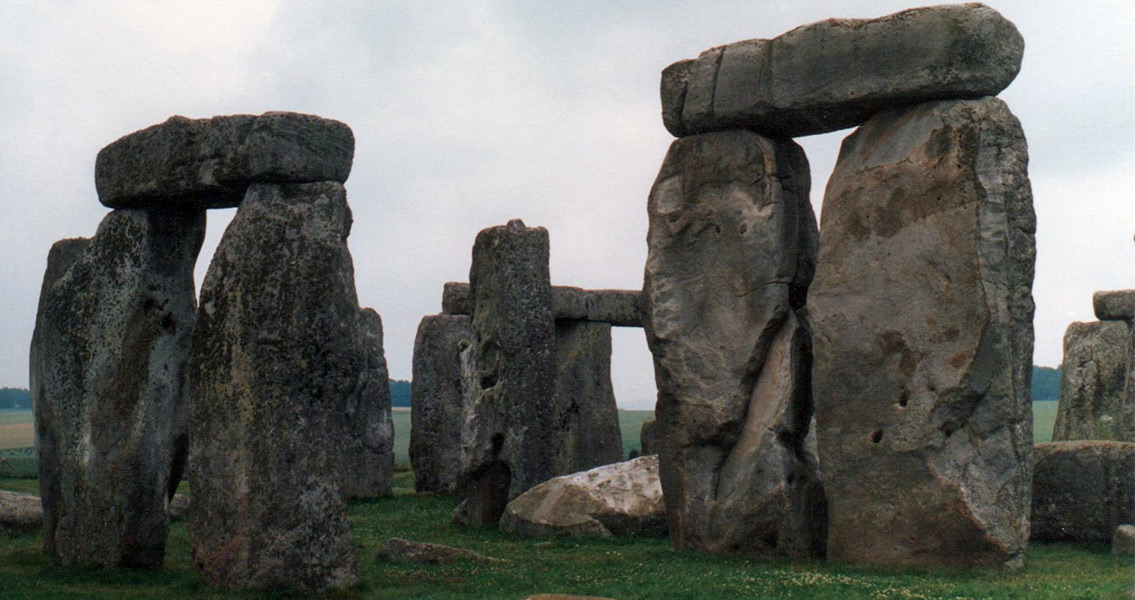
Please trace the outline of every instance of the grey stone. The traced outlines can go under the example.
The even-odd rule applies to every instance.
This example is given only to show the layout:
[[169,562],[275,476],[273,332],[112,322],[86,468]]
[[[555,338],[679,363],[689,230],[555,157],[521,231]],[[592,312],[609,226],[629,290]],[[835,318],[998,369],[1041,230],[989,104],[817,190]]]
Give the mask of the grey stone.
[[654,417],[650,417],[642,423],[640,431],[640,436],[641,454],[644,456],[658,453],[657,426],[657,422]]
[[665,537],[666,533],[665,503],[659,478],[658,457],[651,455],[554,478],[532,488],[509,503],[501,520],[501,529],[511,533],[540,538],[561,536],[609,538],[615,536]]
[[792,137],[822,133],[859,125],[879,111],[938,99],[975,98],[997,94],[1012,82],[1020,68],[1025,42],[1013,24],[985,5],[972,3],[918,8],[875,19],[832,19],[799,27],[773,39],[747,40],[706,50],[695,60],[680,61],[663,70],[661,88],[663,124],[676,137],[722,129],[745,128],[774,136]]
[[437,544],[411,541],[400,538],[389,538],[382,543],[378,554],[379,558],[392,562],[406,564],[444,564],[464,560],[476,562],[497,563],[506,564],[512,562],[507,560],[488,556],[468,550]]
[[1129,324],[1119,321],[1097,321],[1088,323],[1072,322],[1064,335],[1064,356],[1062,365],[1059,406],[1052,441],[1087,440],[1135,441],[1135,404],[1126,389],[1129,367],[1131,336]]
[[190,497],[182,494],[174,494],[170,500],[168,509],[170,520],[176,520],[184,518],[188,513],[190,502]]
[[29,533],[41,527],[43,523],[43,513],[40,497],[32,495],[0,490],[0,535],[15,537]]
[[732,130],[682,138],[672,144],[649,196],[648,254],[644,282],[644,326],[654,361],[658,395],[656,410],[661,474],[671,539],[677,547],[715,551],[745,551],[768,555],[813,556],[822,554],[824,545],[824,497],[815,466],[802,451],[812,410],[809,387],[810,337],[802,307],[816,257],[816,223],[808,200],[809,174],[803,150],[789,140],[775,141],[745,130]]
[[[553,311],[556,320],[579,320],[609,323],[614,326],[641,327],[642,317],[639,305],[641,292],[636,290],[585,290],[580,288],[563,286],[552,286]],[[453,315],[471,315],[470,288],[468,283],[447,282],[444,287],[443,298],[443,313]]]
[[[369,414],[380,407],[381,354],[376,351],[378,320],[358,308],[352,262],[346,241],[353,222],[343,186],[327,182],[314,184],[253,184],[215,252],[203,285],[189,369],[189,393],[191,413],[190,479],[194,491],[189,516],[189,541],[193,559],[206,580],[221,587],[244,589],[290,588],[310,592],[351,586],[359,581],[356,552],[349,539],[345,487],[354,461],[343,456],[344,448],[373,442],[369,435],[359,438],[358,427],[386,423],[390,416]],[[375,454],[390,456],[388,447],[374,448]]]
[[463,409],[467,390],[462,372],[461,353],[470,347],[471,325],[469,316],[443,314],[424,317],[420,323],[415,340],[412,370],[411,431],[409,451],[415,478],[415,491],[454,494],[461,463],[461,432],[463,420]]
[[231,207],[240,203],[249,185],[258,182],[298,183],[327,181],[344,182],[349,175],[353,158],[354,138],[350,128],[342,122],[296,113],[270,112],[259,116],[237,115],[198,119],[175,116],[162,123],[125,136],[101,150],[96,158],[95,179],[100,202],[111,208],[182,205],[207,208]]
[[1027,541],[1032,439],[1030,384],[1034,307],[1031,294],[1035,257],[1035,219],[1027,170],[1027,148],[1019,123],[1000,99],[977,100],[936,102],[879,114],[844,140],[823,204],[819,267],[808,301],[816,332],[813,376],[820,459],[830,506],[828,558],[843,561],[893,565],[1021,565]]
[[555,381],[555,333],[548,265],[548,234],[544,228],[528,228],[518,219],[505,225],[482,230],[476,238],[470,275],[473,310],[469,364],[462,369],[473,385],[462,428],[462,467],[458,482],[459,505],[455,513],[456,521],[473,526],[496,527],[507,502],[539,483],[557,475],[563,444],[553,425]]
[[[355,344],[351,358],[362,363],[355,381],[348,385],[343,425],[346,431],[342,438],[343,446],[338,458],[343,476],[343,491],[348,499],[373,498],[388,495],[392,492],[394,457],[393,445],[394,433],[388,371],[384,355],[382,321],[377,312],[367,307],[357,312]],[[349,285],[354,298],[353,275]]]
[[1131,555],[1135,554],[1135,525],[1127,524],[1122,524],[1115,528],[1112,539],[1112,550],[1114,554],[1127,555]]
[[1096,292],[1093,296],[1093,306],[1096,317],[1102,320],[1118,320],[1131,321],[1135,320],[1135,290],[1121,290],[1119,291],[1106,291]]
[[1110,542],[1117,526],[1135,521],[1135,443],[1106,441],[1074,441],[1036,444],[1031,507],[1031,539],[1039,541]]
[[154,567],[162,565],[168,531],[167,502],[184,466],[187,428],[184,392],[195,306],[193,267],[205,233],[204,211],[121,209],[106,215],[92,240],[65,240],[52,247],[42,289],[30,359],[31,394],[35,411],[40,489],[43,496],[45,548],[58,564],[66,566],[107,566]]
[[574,473],[602,465],[623,461],[622,443],[617,406],[611,380],[611,325],[607,323],[559,320],[555,324],[556,361],[554,416],[554,430],[563,441],[562,463],[555,469],[560,473]]

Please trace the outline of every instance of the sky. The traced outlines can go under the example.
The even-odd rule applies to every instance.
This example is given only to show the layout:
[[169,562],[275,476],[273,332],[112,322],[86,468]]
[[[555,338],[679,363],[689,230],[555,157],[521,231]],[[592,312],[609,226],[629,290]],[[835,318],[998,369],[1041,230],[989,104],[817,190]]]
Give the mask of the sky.
[[[919,5],[906,0],[658,2],[566,1],[415,2],[150,0],[0,0],[0,386],[28,387],[28,352],[47,252],[57,239],[92,235],[108,210],[97,201],[93,178],[95,154],[115,139],[178,114],[193,117],[286,110],[320,115],[350,124],[356,139],[354,166],[346,188],[355,219],[350,241],[360,302],[383,316],[386,354],[392,378],[410,379],[414,334],[422,316],[439,312],[444,281],[467,281],[473,241],[478,230],[517,218],[550,231],[553,284],[640,290],[646,254],[647,195],[671,141],[660,118],[659,75],[663,67],[712,47],[744,39],[774,37],[797,26],[833,17],[869,19]],[[1135,1],[1014,0],[988,3],[1018,26],[1027,44],[1021,73],[1000,96],[1019,117],[1029,142],[1030,174],[1038,219],[1034,363],[1049,366],[1060,364],[1063,332],[1071,321],[1092,321],[1091,295],[1098,290],[1135,288]],[[652,408],[655,394],[652,365],[641,329],[614,330],[613,379],[620,408]],[[846,131],[798,139],[811,160],[813,205],[819,215],[825,184]],[[196,273],[198,286],[233,209],[212,211]]]

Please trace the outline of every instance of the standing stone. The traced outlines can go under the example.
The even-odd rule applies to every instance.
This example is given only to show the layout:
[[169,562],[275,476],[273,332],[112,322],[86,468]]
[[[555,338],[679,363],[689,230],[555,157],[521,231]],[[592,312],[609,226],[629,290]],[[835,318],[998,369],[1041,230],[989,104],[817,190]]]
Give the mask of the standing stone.
[[650,417],[641,424],[640,435],[641,455],[644,456],[658,453],[657,426],[657,422],[654,417]]
[[671,538],[678,548],[799,556],[821,555],[824,547],[824,500],[815,465],[807,459],[803,445],[812,411],[808,378],[811,341],[802,307],[815,265],[816,223],[808,200],[809,172],[803,150],[789,140],[775,141],[747,131],[731,130],[677,139],[671,146],[650,194],[648,248],[644,287],[644,327],[653,357],[659,393],[656,411],[661,475]]
[[610,375],[611,353],[611,325],[607,323],[559,320],[555,322],[556,360],[554,430],[563,440],[562,462],[557,468],[558,473],[573,473],[604,465],[622,461],[622,441],[618,418],[618,411]]
[[1031,539],[1041,541],[1109,542],[1119,525],[1135,522],[1135,442],[1092,441],[1056,442],[1037,445],[1031,511]]
[[1030,379],[1033,340],[1031,288],[1035,256],[1035,220],[1027,171],[1027,146],[1018,121],[999,99],[987,98],[973,101],[942,101],[879,114],[844,140],[823,204],[819,266],[809,303],[816,334],[814,376],[819,451],[830,508],[829,559],[891,565],[1021,565],[1028,537],[1032,450]]
[[1127,396],[1128,360],[1130,334],[1128,325],[1120,321],[1097,321],[1088,323],[1074,322],[1070,324],[1064,337],[1064,356],[1062,366],[1059,406],[1052,441],[1093,440],[1135,441],[1135,407]]
[[[345,412],[342,416],[345,434],[341,439],[344,444],[338,458],[343,476],[343,491],[348,499],[373,498],[389,495],[392,491],[394,457],[393,447],[394,433],[388,371],[383,348],[383,328],[380,316],[373,309],[365,308],[357,312],[357,332],[353,357],[360,364],[356,382],[348,389]],[[354,291],[353,272],[349,288]]]
[[225,587],[244,589],[291,588],[310,592],[347,587],[359,581],[356,552],[349,539],[344,469],[354,468],[341,456],[359,421],[382,424],[358,412],[379,409],[380,354],[376,355],[376,318],[360,313],[355,290],[352,261],[346,243],[352,220],[344,188],[336,182],[307,184],[253,184],[220,243],[203,284],[189,372],[191,422],[190,475],[194,491],[189,516],[189,541],[194,560],[208,582]]
[[184,466],[187,428],[183,389],[196,307],[192,270],[204,237],[204,211],[121,209],[106,215],[92,240],[65,240],[54,245],[49,256],[31,349],[30,376],[39,458],[39,477],[44,514],[46,551],[62,566],[159,567],[163,561],[168,529],[167,504]]
[[467,391],[462,371],[461,356],[469,347],[471,332],[470,316],[442,315],[425,316],[418,327],[414,348],[412,372],[411,429],[409,452],[415,477],[415,491],[454,494],[461,465],[461,434],[464,404]]
[[496,527],[507,502],[539,483],[557,475],[562,442],[553,422],[555,383],[555,332],[548,264],[549,254],[548,234],[544,228],[528,228],[518,219],[505,225],[481,230],[475,241],[470,277],[472,304],[472,337],[466,372],[473,389],[463,415],[462,440],[462,467],[458,482],[459,505],[454,518],[468,525]]

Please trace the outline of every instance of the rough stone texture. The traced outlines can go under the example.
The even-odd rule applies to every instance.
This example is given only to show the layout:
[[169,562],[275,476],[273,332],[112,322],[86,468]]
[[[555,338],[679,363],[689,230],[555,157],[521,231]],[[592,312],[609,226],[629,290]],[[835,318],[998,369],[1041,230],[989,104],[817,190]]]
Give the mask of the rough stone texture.
[[664,537],[667,531],[665,505],[659,479],[658,456],[651,455],[554,478],[532,488],[509,503],[501,520],[501,530],[537,538],[561,536],[594,537],[631,536]]
[[491,557],[468,550],[437,544],[410,541],[400,538],[389,538],[383,542],[378,553],[379,558],[397,563],[410,564],[444,564],[462,560],[468,560],[476,562],[501,563],[508,563],[512,561]]
[[111,208],[183,205],[208,208],[231,207],[240,203],[249,185],[256,182],[295,183],[330,181],[345,182],[350,172],[355,141],[350,128],[343,123],[310,115],[282,112],[270,112],[259,116],[237,115],[198,119],[175,116],[162,123],[125,136],[101,150],[96,159],[95,179],[100,202]]
[[1064,335],[1064,355],[1062,367],[1059,406],[1052,441],[1094,440],[1135,441],[1135,404],[1127,393],[1131,334],[1128,324],[1118,321],[1089,322],[1072,322]]
[[195,296],[192,270],[205,233],[204,211],[122,209],[106,215],[92,240],[65,240],[52,247],[43,284],[30,359],[31,394],[35,412],[40,487],[43,500],[46,551],[60,565],[155,567],[162,565],[168,529],[167,502],[183,470],[186,446],[185,371],[194,324]]
[[1135,521],[1135,443],[1106,441],[1072,441],[1036,444],[1031,517],[1031,539],[1043,541],[1110,542],[1117,526]]
[[942,101],[880,114],[845,139],[823,203],[819,268],[808,300],[816,334],[813,377],[820,458],[830,509],[828,557],[835,560],[892,565],[1020,565],[1027,542],[1032,447],[1030,381],[1033,338],[1031,289],[1035,256],[1035,220],[1027,171],[1027,147],[1018,121],[999,99],[986,98],[974,101]]
[[618,412],[611,379],[611,325],[606,323],[562,320],[555,324],[556,350],[555,400],[554,405],[554,430],[562,439],[563,447],[562,462],[555,468],[558,473],[572,473],[598,466],[622,461],[622,439],[618,419]]
[[658,450],[657,429],[657,422],[655,418],[651,417],[643,422],[641,426],[640,433],[641,455],[646,456],[646,455],[657,454]]
[[1122,524],[1115,528],[1112,539],[1112,550],[1114,554],[1129,555],[1135,554],[1135,525],[1127,524]]
[[190,503],[190,497],[182,494],[176,494],[170,499],[168,512],[171,521],[183,518],[187,515]]
[[11,536],[19,536],[31,532],[43,525],[43,513],[40,497],[31,495],[0,490],[0,535]]
[[548,232],[543,228],[528,228],[518,219],[503,225],[482,230],[475,240],[470,277],[473,306],[471,343],[464,372],[469,376],[473,391],[464,412],[462,431],[462,467],[458,482],[459,505],[455,513],[456,521],[470,525],[496,527],[507,502],[534,486],[558,474],[563,441],[554,428],[555,356],[555,333],[548,263],[549,251]]
[[1093,293],[1093,306],[1096,317],[1102,320],[1121,320],[1130,321],[1135,320],[1135,290],[1122,290],[1118,291],[1105,291]]
[[[363,362],[356,381],[350,384],[343,422],[346,432],[339,457],[344,493],[348,499],[380,497],[391,494],[394,460],[394,434],[388,372],[383,346],[383,328],[380,316],[373,309],[365,308],[357,312],[357,334],[352,358]],[[349,285],[353,298],[355,289],[353,279]]]
[[415,491],[454,494],[461,465],[461,435],[464,401],[467,392],[462,372],[461,355],[469,347],[471,334],[470,316],[442,315],[425,316],[420,323],[415,340],[412,370],[411,431],[409,452],[415,477]]
[[662,486],[665,492],[671,538],[678,548],[800,556],[823,554],[825,505],[815,465],[808,460],[802,448],[812,412],[808,375],[810,368],[810,336],[802,310],[816,258],[816,223],[808,200],[809,174],[804,152],[790,140],[774,141],[748,131],[734,130],[677,139],[671,146],[650,194],[648,248],[644,287],[644,327],[654,360],[658,397],[656,409]]
[[797,28],[771,40],[756,38],[706,50],[695,60],[680,61],[663,70],[661,88],[663,119],[666,129],[678,137],[715,130],[745,128],[769,135],[791,137],[823,133],[858,125],[879,111],[937,99],[972,98],[998,94],[1017,76],[1025,43],[1014,25],[989,7],[976,3],[915,8],[874,20],[832,19]]
[[[190,479],[194,487],[189,520],[190,547],[196,564],[208,581],[224,587],[252,589],[285,588],[313,591],[351,586],[358,581],[356,553],[349,539],[344,481],[358,465],[343,450],[359,444],[370,445],[376,424],[380,438],[390,415],[374,415],[383,394],[373,388],[385,385],[377,346],[377,318],[358,307],[351,259],[346,240],[351,228],[351,214],[342,185],[329,182],[316,184],[252,185],[218,247],[203,285],[189,373],[191,420]],[[379,455],[391,456],[389,446],[367,448]],[[369,435],[359,438],[360,425]]]
[[[586,290],[579,288],[563,286],[552,286],[553,312],[556,320],[579,320],[609,323],[614,326],[641,327],[642,319],[641,309],[639,305],[641,292],[634,290]],[[448,282],[444,287],[442,307],[445,314],[456,315],[471,315],[470,288],[468,283]]]

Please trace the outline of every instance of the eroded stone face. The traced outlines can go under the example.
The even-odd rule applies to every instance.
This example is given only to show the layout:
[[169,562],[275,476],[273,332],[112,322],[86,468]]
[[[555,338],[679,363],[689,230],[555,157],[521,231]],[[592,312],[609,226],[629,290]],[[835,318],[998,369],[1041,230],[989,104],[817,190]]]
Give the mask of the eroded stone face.
[[1089,440],[1135,441],[1135,405],[1127,391],[1131,337],[1130,325],[1122,321],[1097,321],[1089,323],[1072,322],[1064,335],[1064,356],[1062,364],[1059,408],[1053,434],[1052,441]]
[[679,61],[663,71],[660,85],[664,126],[677,137],[718,130],[744,128],[771,135],[791,137],[823,133],[858,125],[880,111],[937,99],[974,98],[997,94],[1015,78],[1021,64],[1025,42],[1013,24],[985,5],[972,3],[915,8],[877,19],[832,19],[800,27],[772,39],[747,40],[706,50],[695,60]]
[[935,102],[877,115],[845,140],[823,202],[819,268],[808,300],[816,334],[813,376],[820,459],[830,506],[828,557],[838,560],[880,564],[1018,565],[1022,561],[1028,535],[1032,437],[1030,378],[1033,337],[1031,288],[1035,257],[1035,220],[1028,177],[1026,143],[1018,121],[999,99]]
[[[614,326],[641,327],[640,290],[587,290],[575,287],[552,286],[553,310],[556,320],[579,320],[608,323]],[[443,313],[453,315],[470,315],[472,310],[469,283],[447,282],[444,287],[443,300]]]
[[422,492],[454,493],[461,464],[461,433],[465,400],[468,390],[462,373],[461,354],[469,349],[471,333],[470,316],[444,315],[425,316],[420,323],[415,340],[413,363],[411,414],[412,425],[409,451],[415,477],[415,491]]
[[349,587],[358,581],[357,558],[349,537],[344,481],[355,464],[343,457],[345,447],[364,446],[376,456],[392,456],[381,424],[390,422],[388,397],[383,411],[380,387],[387,385],[377,345],[381,334],[376,314],[359,311],[347,241],[352,219],[341,184],[327,182],[316,184],[253,184],[220,243],[203,284],[189,372],[191,419],[190,478],[194,487],[189,517],[190,546],[195,562],[208,582],[225,587],[244,589],[289,588],[310,591]]
[[167,504],[184,465],[187,429],[184,387],[196,306],[192,271],[204,236],[204,211],[121,209],[108,214],[91,240],[63,240],[52,247],[42,289],[30,361],[31,392],[35,409],[40,483],[44,513],[46,551],[61,565],[155,567],[162,565],[168,530]]
[[1108,441],[1076,441],[1037,444],[1031,514],[1031,538],[1040,541],[1109,542],[1117,526],[1135,521],[1135,443]]
[[556,362],[554,431],[563,438],[563,453],[557,473],[574,473],[602,465],[623,461],[622,442],[618,419],[618,411],[610,375],[611,355],[611,324],[595,322],[558,320],[555,325],[556,347]]
[[644,286],[644,326],[654,361],[659,394],[656,408],[658,450],[671,539],[680,548],[802,556],[823,554],[824,501],[815,466],[802,449],[812,409],[809,387],[810,336],[802,310],[816,258],[816,224],[808,201],[809,179],[807,162],[801,149],[791,141],[774,141],[745,130],[730,130],[679,139],[672,144],[650,195],[648,249]]

